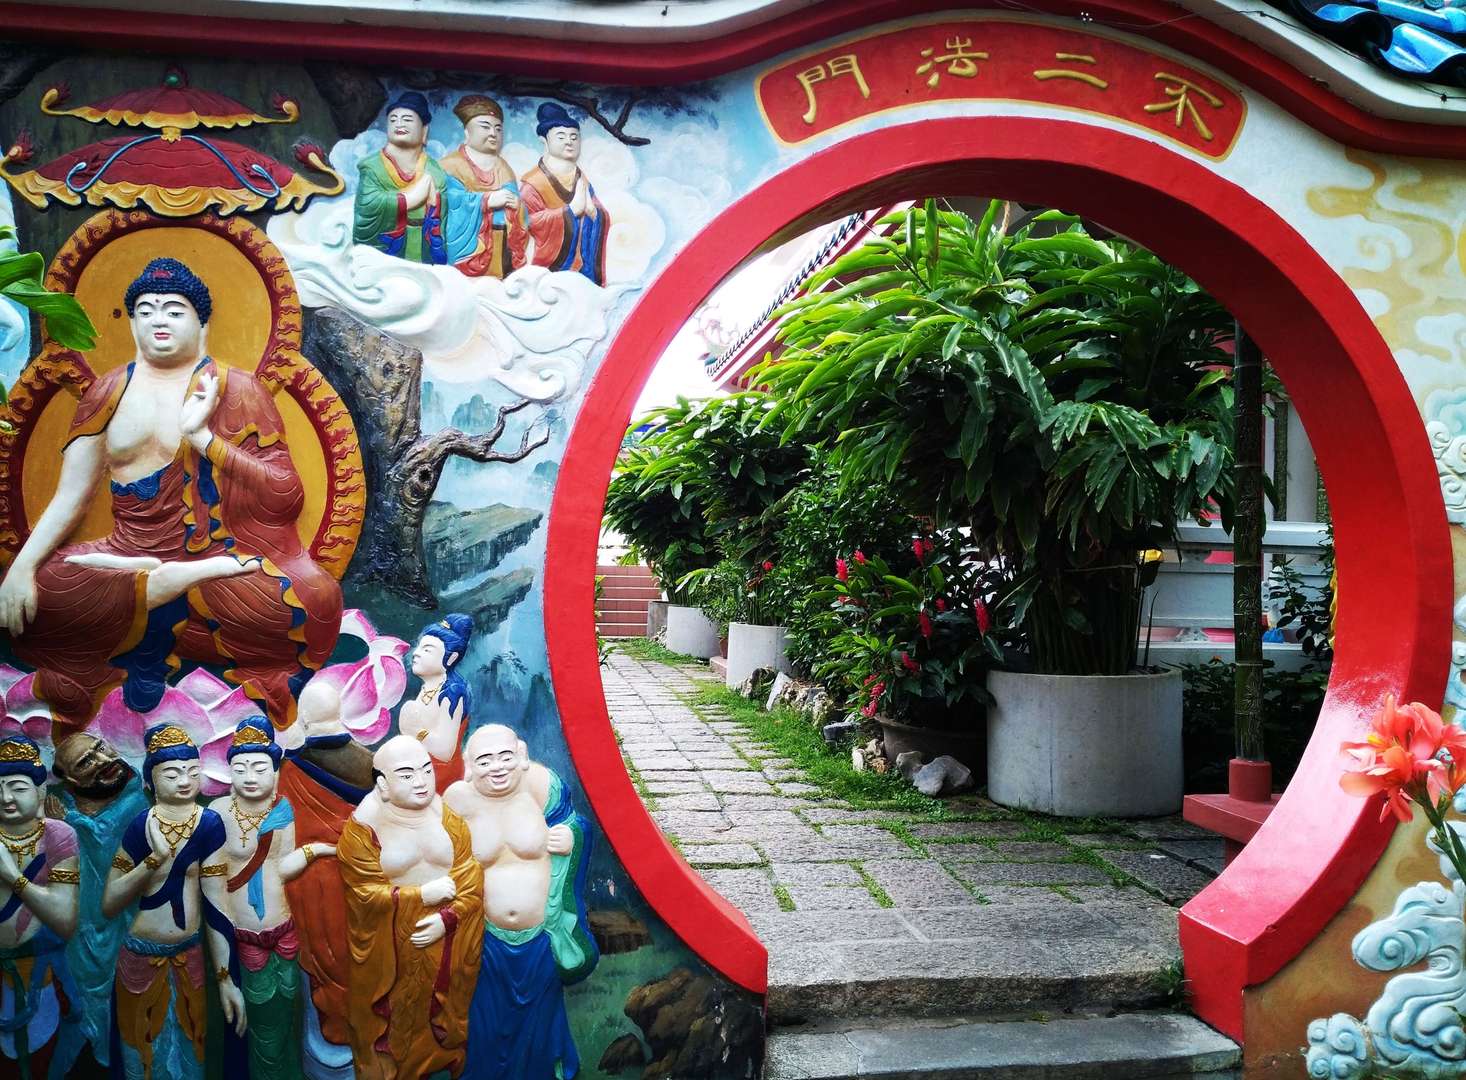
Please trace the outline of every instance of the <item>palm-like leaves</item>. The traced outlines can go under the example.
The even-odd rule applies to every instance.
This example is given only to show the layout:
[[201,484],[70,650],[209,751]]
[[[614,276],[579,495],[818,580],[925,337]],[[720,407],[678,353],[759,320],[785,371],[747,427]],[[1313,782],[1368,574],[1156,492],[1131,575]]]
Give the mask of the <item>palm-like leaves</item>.
[[[1231,497],[1228,355],[1220,346],[1231,334],[1231,317],[1184,275],[1124,241],[1096,241],[1074,219],[1052,212],[1012,235],[1005,233],[996,202],[979,222],[928,203],[907,213],[894,237],[875,240],[830,265],[782,313],[783,354],[754,375],[778,404],[764,413],[764,425],[783,424],[785,438],[825,440],[850,485],[899,482],[914,512],[971,526],[975,540],[1011,568],[1021,610],[1043,591],[1056,602],[1035,605],[1031,617],[1059,619],[1077,635],[1099,633],[1083,609],[1099,595],[1067,584],[1065,574],[1127,568],[1133,584],[1135,552],[1173,535],[1179,522],[1218,509],[1229,517]],[[1093,667],[1099,662],[1072,654],[1066,658],[1035,640],[1040,667]],[[1106,646],[1103,666],[1128,668],[1119,651]]]

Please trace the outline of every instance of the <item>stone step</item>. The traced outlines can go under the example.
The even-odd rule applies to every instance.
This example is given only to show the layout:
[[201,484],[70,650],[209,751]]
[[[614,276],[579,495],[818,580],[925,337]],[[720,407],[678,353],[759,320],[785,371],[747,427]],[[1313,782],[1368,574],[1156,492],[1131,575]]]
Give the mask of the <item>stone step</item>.
[[[776,1024],[829,1021],[853,1015],[916,1017],[1150,1009],[1163,1006],[1179,951],[1174,908],[1136,896],[1125,902],[1103,900],[1071,905],[1044,889],[1007,889],[982,885],[985,893],[1017,895],[1015,901],[975,905],[948,872],[919,860],[868,861],[864,864],[898,903],[921,900],[921,907],[891,910],[891,926],[873,923],[865,941],[851,941],[840,911],[756,911],[748,917],[769,950],[768,1016]],[[1024,866],[1047,877],[1066,871],[1074,878],[1091,871],[1087,866]],[[920,940],[901,939],[902,926],[918,931]],[[940,903],[959,903],[966,895],[968,907],[937,908]],[[835,890],[810,890],[816,903]],[[981,863],[965,868],[980,881]],[[1093,891],[1102,896],[1114,892],[1107,886]]]
[[1235,1080],[1241,1076],[1241,1050],[1235,1043],[1191,1016],[1157,1012],[1001,1021],[954,1018],[925,1022],[876,1020],[805,1029],[775,1029],[767,1042],[765,1080],[1179,1080]]
[[618,596],[612,597],[604,596],[596,602],[597,609],[601,614],[623,612],[638,612],[644,619],[648,609],[648,599],[627,598]]

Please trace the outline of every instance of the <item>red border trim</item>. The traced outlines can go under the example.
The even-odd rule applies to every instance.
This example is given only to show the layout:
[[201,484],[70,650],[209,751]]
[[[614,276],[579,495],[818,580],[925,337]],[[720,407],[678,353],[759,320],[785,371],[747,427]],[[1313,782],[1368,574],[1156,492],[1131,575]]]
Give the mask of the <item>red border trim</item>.
[[[703,40],[638,43],[566,41],[495,34],[364,24],[256,20],[12,2],[0,3],[5,38],[79,43],[91,48],[166,53],[197,51],[275,61],[316,57],[370,64],[467,69],[635,86],[701,81],[756,64],[781,53],[879,23],[934,12],[972,10],[1012,11],[1002,0],[978,0],[966,4],[928,0],[829,0],[739,31]],[[1378,117],[1343,99],[1267,50],[1195,13],[1158,0],[1037,0],[1024,10],[1086,20],[1161,43],[1207,63],[1262,94],[1326,135],[1364,150],[1453,159],[1466,158],[1466,127],[1397,121]]]
[[765,987],[765,955],[744,921],[673,854],[642,807],[620,759],[605,707],[596,660],[593,587],[598,530],[608,476],[639,389],[676,330],[702,299],[768,235],[801,218],[808,223],[914,195],[983,194],[1057,206],[1094,217],[1187,269],[1240,317],[1294,393],[1330,490],[1342,589],[1332,687],[1300,771],[1264,828],[1228,870],[1181,912],[1181,934],[1197,1013],[1233,1037],[1243,1037],[1243,990],[1268,978],[1302,950],[1353,895],[1383,851],[1393,826],[1377,822],[1377,805],[1345,796],[1338,784],[1337,743],[1357,732],[1361,715],[1390,690],[1427,701],[1439,700],[1448,669],[1453,575],[1448,526],[1422,418],[1386,344],[1348,287],[1288,223],[1247,192],[1182,154],[1124,133],[1067,121],[990,117],[928,121],[851,137],[784,170],[730,207],[692,241],[646,291],[620,330],[589,389],[563,459],[549,525],[545,597],[550,664],[570,749],[603,828],[646,897],[679,935],[724,974],[753,990]]

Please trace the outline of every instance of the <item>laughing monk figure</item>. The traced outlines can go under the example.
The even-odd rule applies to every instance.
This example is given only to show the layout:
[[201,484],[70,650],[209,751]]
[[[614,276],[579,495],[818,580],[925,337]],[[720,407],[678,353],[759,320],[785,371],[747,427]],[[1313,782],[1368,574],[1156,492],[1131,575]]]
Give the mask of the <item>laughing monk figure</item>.
[[469,828],[436,794],[433,764],[420,742],[406,735],[386,741],[374,754],[374,792],[363,800],[341,833],[336,856],[346,890],[351,966],[350,1033],[357,1080],[425,1080],[443,1075],[457,1077],[464,1064],[469,1007],[480,962],[483,928],[483,873],[473,853]]

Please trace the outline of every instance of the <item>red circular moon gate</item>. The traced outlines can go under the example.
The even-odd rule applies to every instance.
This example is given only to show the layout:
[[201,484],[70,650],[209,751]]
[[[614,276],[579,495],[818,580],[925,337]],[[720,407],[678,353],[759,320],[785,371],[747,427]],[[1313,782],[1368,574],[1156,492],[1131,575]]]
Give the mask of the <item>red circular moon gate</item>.
[[546,633],[554,685],[570,750],[605,832],[647,900],[690,946],[729,978],[757,992],[766,989],[767,955],[745,919],[676,856],[642,806],[621,761],[602,695],[595,643],[593,584],[601,511],[611,468],[640,388],[673,335],[717,284],[766,239],[794,221],[811,223],[890,201],[940,195],[982,195],[1062,207],[1132,238],[1189,273],[1235,314],[1282,375],[1306,425],[1330,494],[1341,582],[1336,653],[1329,693],[1303,763],[1272,817],[1231,867],[1181,912],[1181,938],[1196,1012],[1232,1037],[1243,1038],[1243,990],[1272,976],[1307,944],[1355,892],[1384,849],[1394,824],[1377,822],[1374,803],[1350,798],[1338,788],[1337,742],[1356,733],[1361,714],[1389,691],[1429,701],[1440,697],[1449,665],[1452,568],[1448,524],[1420,414],[1390,351],[1351,290],[1304,239],[1266,205],[1182,152],[1121,132],[1069,121],[1016,117],[938,119],[851,136],[789,167],[725,210],[679,253],[645,292],[616,337],[587,393],[564,457],[550,519],[545,585]]

